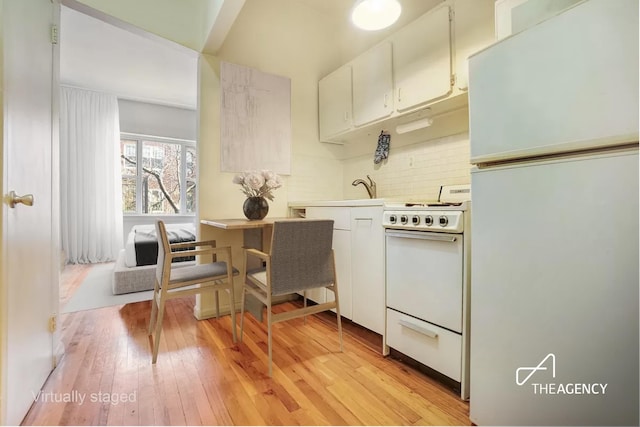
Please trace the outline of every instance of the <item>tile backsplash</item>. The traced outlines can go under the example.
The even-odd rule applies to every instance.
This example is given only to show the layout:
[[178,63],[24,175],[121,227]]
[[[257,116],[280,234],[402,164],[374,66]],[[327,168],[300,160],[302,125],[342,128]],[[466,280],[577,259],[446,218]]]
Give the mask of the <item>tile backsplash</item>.
[[436,200],[441,185],[466,184],[470,182],[470,157],[469,134],[465,132],[420,143],[394,148],[392,141],[388,159],[380,165],[373,165],[373,154],[344,160],[345,198],[367,198],[366,190],[360,186],[356,188],[350,185],[353,179],[362,178],[369,173],[377,184],[377,196],[381,198],[408,200]]

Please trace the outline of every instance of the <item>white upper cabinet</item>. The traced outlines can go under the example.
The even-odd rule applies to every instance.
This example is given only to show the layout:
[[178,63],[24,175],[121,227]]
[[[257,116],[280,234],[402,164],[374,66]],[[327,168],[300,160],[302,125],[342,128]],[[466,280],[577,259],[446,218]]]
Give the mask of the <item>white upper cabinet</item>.
[[321,140],[329,140],[332,136],[348,130],[353,126],[352,108],[352,70],[350,65],[345,65],[336,70],[319,81],[319,118],[320,136]]
[[387,117],[393,112],[393,102],[392,97],[393,91],[392,68],[392,45],[388,42],[384,42],[359,56],[351,63],[353,68],[353,119],[354,125],[358,126]]
[[455,43],[456,47],[455,52],[455,89],[465,91],[468,89],[468,57],[477,52],[492,44],[495,38],[494,21],[494,0],[457,0],[455,5],[454,32]]
[[468,72],[467,58],[494,42],[494,0],[446,0],[437,6],[321,80],[319,86],[319,115],[320,137],[321,141],[342,143],[358,139],[365,132],[376,126],[391,129],[410,115],[419,114],[427,107],[431,108],[431,114],[436,115],[445,113],[466,104]]
[[394,103],[397,111],[402,112],[448,95],[451,91],[451,83],[452,71],[450,9],[448,5],[429,12],[411,23],[392,36],[395,97]]

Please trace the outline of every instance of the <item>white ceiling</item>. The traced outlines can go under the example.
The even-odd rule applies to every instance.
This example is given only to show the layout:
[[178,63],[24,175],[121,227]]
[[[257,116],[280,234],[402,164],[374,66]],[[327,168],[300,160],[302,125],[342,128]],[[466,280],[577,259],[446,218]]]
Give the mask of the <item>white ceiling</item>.
[[145,37],[120,28],[62,5],[60,32],[60,78],[62,84],[112,93],[123,98],[196,109],[197,100],[197,53],[183,46],[151,36]]
[[[112,93],[122,98],[195,109],[197,104],[197,52],[181,45],[118,22],[118,26],[62,5],[60,36],[60,76],[62,84]],[[327,16],[336,23],[336,29],[354,42],[359,41],[372,45],[444,0],[401,0],[403,12],[398,22],[388,30],[359,35],[354,28],[350,28],[349,11],[356,0],[296,0]],[[240,9],[229,6],[220,10],[232,10],[219,17],[214,24],[203,50],[208,53],[215,53],[224,39]],[[236,0],[225,0],[225,3],[242,5]],[[76,1],[67,0],[66,4],[79,5]]]

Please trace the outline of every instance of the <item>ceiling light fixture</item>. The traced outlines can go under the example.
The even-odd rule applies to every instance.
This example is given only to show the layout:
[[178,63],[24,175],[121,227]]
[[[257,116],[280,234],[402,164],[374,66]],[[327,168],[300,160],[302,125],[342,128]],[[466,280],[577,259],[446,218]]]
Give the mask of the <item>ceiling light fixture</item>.
[[362,0],[357,3],[352,11],[351,18],[354,25],[359,28],[364,30],[371,31],[379,30],[387,27],[396,22],[400,15],[402,9],[398,0]]

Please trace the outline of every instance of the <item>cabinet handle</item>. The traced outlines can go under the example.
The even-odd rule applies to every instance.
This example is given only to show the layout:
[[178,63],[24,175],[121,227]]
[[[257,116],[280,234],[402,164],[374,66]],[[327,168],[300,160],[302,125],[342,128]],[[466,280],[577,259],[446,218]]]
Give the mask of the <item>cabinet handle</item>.
[[426,336],[434,339],[438,337],[437,333],[433,331],[417,325],[411,323],[403,320],[399,320],[398,322],[400,325],[419,333]]
[[447,242],[456,242],[458,237],[445,234],[430,233],[426,232],[421,232],[403,231],[401,230],[397,231],[386,231],[386,236],[389,237],[406,238],[423,240],[427,240]]
[[401,103],[401,88],[398,88],[398,102]]
[[384,96],[384,106],[386,109],[387,105],[388,96],[386,93]]
[[371,221],[374,219],[369,217],[368,218],[364,217],[356,217],[358,218],[353,218],[357,221]]
[[344,121],[348,121],[348,113],[346,110],[344,113]]

